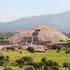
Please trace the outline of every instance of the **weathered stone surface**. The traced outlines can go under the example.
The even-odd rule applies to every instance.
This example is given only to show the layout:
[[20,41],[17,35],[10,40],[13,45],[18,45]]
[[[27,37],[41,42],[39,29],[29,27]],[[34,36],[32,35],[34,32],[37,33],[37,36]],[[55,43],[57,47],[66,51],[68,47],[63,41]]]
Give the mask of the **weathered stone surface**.
[[42,41],[47,41],[56,42],[65,41],[67,38],[65,35],[60,32],[59,32],[56,30],[52,28],[47,26],[48,25],[39,25],[35,26],[31,28],[20,32],[15,34],[15,35],[8,40],[12,41],[15,45],[16,44],[22,41],[23,41],[27,42],[27,38],[29,40],[30,37],[31,42],[33,37],[35,41],[36,40],[39,41],[37,40]]
[[[67,38],[63,33],[59,32],[51,27],[50,27],[46,25],[35,25],[37,26],[33,26],[33,27],[28,29],[15,34],[15,35],[10,38],[9,41],[11,41],[14,45],[17,44],[21,44],[19,45],[23,46],[31,44],[29,45],[35,45],[35,47],[37,45],[39,47],[38,45],[42,45],[42,46],[44,49],[43,45],[47,46],[47,44],[51,44],[50,45],[53,43],[64,43],[67,39]],[[37,48],[38,47],[36,47],[36,48]]]

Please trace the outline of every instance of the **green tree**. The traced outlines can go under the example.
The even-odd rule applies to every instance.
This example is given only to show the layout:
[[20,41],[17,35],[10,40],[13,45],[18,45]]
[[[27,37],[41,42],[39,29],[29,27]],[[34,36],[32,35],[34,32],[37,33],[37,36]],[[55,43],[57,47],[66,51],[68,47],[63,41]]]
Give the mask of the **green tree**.
[[51,60],[48,60],[46,64],[48,66],[59,66],[58,63]]
[[65,62],[64,64],[63,62],[63,67],[68,67],[69,65],[69,64]]
[[31,65],[30,67],[27,67],[23,70],[35,70]]
[[48,66],[44,66],[44,69],[42,70],[50,70],[50,67]]
[[27,50],[32,53],[34,53],[34,48],[30,47],[28,47]]
[[3,38],[1,35],[0,40],[4,40],[4,36]]
[[0,66],[3,66],[5,57],[2,55],[0,55]]
[[21,54],[22,52],[23,51],[18,52]]
[[10,67],[4,67],[4,70],[12,70],[12,68]]
[[33,61],[34,60],[30,57],[24,56],[26,57],[22,57],[21,59],[16,60],[16,64],[20,66],[21,67],[25,66],[23,65],[28,65],[32,63]]
[[69,54],[70,52],[69,48],[68,50],[67,48],[65,51],[66,54]]
[[58,44],[54,44],[52,48],[55,50],[59,50],[60,51],[62,47],[60,47],[62,46]]
[[43,64],[44,66],[46,63],[47,62],[45,57],[44,56],[41,60],[41,61]]

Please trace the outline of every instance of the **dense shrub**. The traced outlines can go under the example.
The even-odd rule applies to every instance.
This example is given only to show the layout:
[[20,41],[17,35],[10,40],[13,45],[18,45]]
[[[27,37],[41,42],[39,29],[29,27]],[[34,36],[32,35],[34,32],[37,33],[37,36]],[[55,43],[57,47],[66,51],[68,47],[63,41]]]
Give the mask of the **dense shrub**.
[[5,49],[10,50],[15,50],[15,48],[13,47],[8,47]]
[[2,59],[3,61],[5,57],[2,55],[0,55],[0,62]]
[[46,64],[48,66],[58,66],[58,63],[51,60],[48,60]]
[[33,59],[31,57],[25,56],[21,58],[25,61],[33,61]]
[[52,49],[57,50],[55,49],[61,50],[62,47],[60,47],[62,46],[58,44],[54,44],[52,48]]
[[9,59],[9,56],[6,56],[7,59]]
[[35,62],[33,62],[32,65],[36,70],[41,68],[40,64]]
[[63,67],[68,68],[68,70],[70,70],[70,63],[65,62],[64,64],[63,62]]
[[4,40],[4,36],[3,38],[1,35],[0,40]]
[[27,65],[33,62],[33,59],[30,57],[24,56],[26,57],[22,57],[21,59],[16,60],[16,64],[22,67],[23,65]]
[[48,66],[44,66],[44,69],[42,70],[50,70],[50,67]]
[[65,51],[66,54],[69,54],[70,52],[69,48],[68,50],[67,48]]
[[52,49],[56,50],[57,49],[57,45],[55,43],[52,47]]
[[22,52],[23,51],[18,52],[21,54]]
[[4,62],[5,61],[0,61],[0,66],[3,66]]
[[68,40],[67,45],[70,49],[70,41],[69,42]]
[[68,67],[70,65],[67,63],[63,63],[63,67]]
[[56,52],[59,53],[61,51],[57,49]]
[[52,66],[51,65],[50,70],[59,70],[59,67],[57,66]]
[[45,64],[47,63],[45,62],[47,62],[45,57],[44,56],[41,60],[42,63]]
[[27,67],[23,70],[59,70],[59,66],[57,62],[50,60],[45,60],[47,59],[43,57],[41,60],[41,62],[36,63],[38,62],[33,62],[33,59],[30,57],[24,56],[26,57],[22,57],[21,59],[16,60],[16,63],[19,65],[20,69],[21,67],[25,66]]
[[31,67],[27,67],[23,70],[35,70],[32,66]]
[[13,69],[9,67],[5,67],[4,70],[11,70]]
[[5,57],[2,55],[0,55],[0,66],[3,66]]
[[15,61],[17,62],[16,63],[19,65],[24,64],[24,60],[23,59],[19,59]]
[[6,56],[5,61],[9,62],[9,56]]
[[30,47],[29,47],[26,49],[32,53],[34,52],[34,48]]

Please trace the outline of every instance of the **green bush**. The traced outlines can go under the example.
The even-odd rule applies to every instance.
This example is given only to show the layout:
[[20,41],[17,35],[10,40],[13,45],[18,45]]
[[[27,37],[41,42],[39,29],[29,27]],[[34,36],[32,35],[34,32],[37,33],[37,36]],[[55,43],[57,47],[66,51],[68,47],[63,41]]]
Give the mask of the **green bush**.
[[68,67],[69,65],[69,64],[65,62],[64,64],[63,62],[63,67]]
[[33,62],[33,59],[30,57],[26,56],[22,58],[24,61],[30,63],[28,62]]
[[3,61],[5,57],[2,55],[0,55],[0,62],[2,59]]
[[18,52],[21,54],[22,52],[23,51]]
[[59,67],[57,66],[52,66],[51,65],[50,70],[59,70]]
[[32,66],[31,67],[27,67],[23,70],[35,70]]
[[61,50],[62,47],[60,47],[62,46],[58,44],[54,44],[52,48],[52,49],[57,50],[55,49]]
[[0,40],[4,40],[4,36],[3,38],[1,35]]
[[13,69],[9,67],[5,67],[4,70],[11,70]]
[[0,66],[3,66],[5,57],[2,55],[0,55]]
[[15,61],[17,62],[16,63],[19,65],[24,64],[24,60],[23,59],[19,59]]
[[35,69],[36,70],[41,68],[40,64],[35,62],[33,62],[32,65]]
[[9,62],[9,56],[6,56],[5,61]]
[[65,51],[66,54],[69,54],[70,52],[69,48],[68,50],[67,48]]
[[59,66],[58,63],[51,60],[48,60],[46,64],[48,66]]
[[47,63],[45,62],[47,62],[45,57],[44,56],[41,60],[42,63],[45,64]]
[[44,66],[44,69],[42,70],[50,70],[50,67],[48,66]]
[[21,67],[23,67],[23,65],[28,65],[32,63],[33,61],[34,60],[30,57],[24,56],[26,57],[22,57],[21,59],[16,60],[16,64],[20,66]]
[[34,48],[30,47],[28,47],[27,50],[32,53],[34,53]]

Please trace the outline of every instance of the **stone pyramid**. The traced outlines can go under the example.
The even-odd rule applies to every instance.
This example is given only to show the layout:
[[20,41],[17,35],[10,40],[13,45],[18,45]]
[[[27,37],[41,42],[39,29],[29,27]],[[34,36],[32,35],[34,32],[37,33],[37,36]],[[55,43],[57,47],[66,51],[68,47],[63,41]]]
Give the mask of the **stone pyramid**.
[[68,40],[67,36],[66,36],[62,33],[53,28],[46,25],[36,25],[31,28],[29,28],[20,32],[17,33],[9,39],[14,45],[17,44],[24,45],[22,46],[29,44],[42,45],[44,45],[48,43],[48,42],[55,43],[62,43],[66,42],[67,38]]

